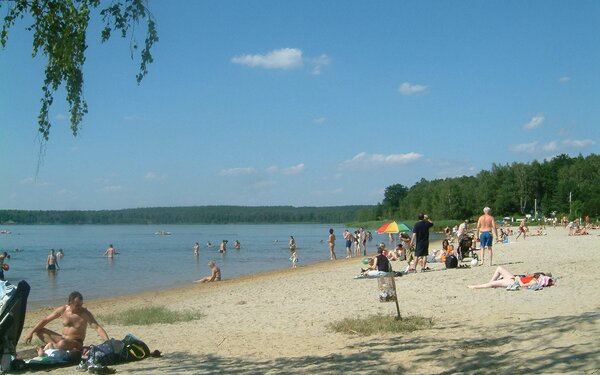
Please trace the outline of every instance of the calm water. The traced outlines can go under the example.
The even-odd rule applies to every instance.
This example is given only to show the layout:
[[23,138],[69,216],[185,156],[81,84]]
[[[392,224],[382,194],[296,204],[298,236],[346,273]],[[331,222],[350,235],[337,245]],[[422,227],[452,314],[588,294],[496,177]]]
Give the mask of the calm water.
[[[297,225],[178,225],[164,226],[128,225],[58,225],[12,226],[4,225],[0,229],[10,230],[12,234],[0,234],[0,250],[9,252],[11,258],[6,261],[11,267],[5,274],[6,279],[15,284],[24,279],[31,285],[29,308],[54,305],[58,301],[65,301],[68,294],[74,290],[79,290],[85,298],[90,299],[186,285],[211,272],[205,263],[213,259],[222,270],[223,278],[228,279],[243,275],[290,267],[288,242],[290,234],[294,236],[297,242],[300,266],[330,259],[326,242],[329,228],[333,228],[338,238],[336,245],[338,257],[343,258],[345,254],[342,225],[322,225],[301,224]],[[54,273],[45,270],[46,258],[51,248],[64,250],[65,257],[59,260],[60,269]],[[112,260],[102,256],[110,243],[121,253]],[[229,240],[227,253],[223,256],[218,252],[219,244],[223,239]],[[370,252],[374,251],[375,242],[386,240],[386,236],[375,234],[372,242],[368,244]],[[193,254],[193,245],[196,240],[201,245],[199,258]],[[241,251],[234,250],[233,245],[236,239],[241,242]],[[168,231],[172,235],[162,236],[153,234],[160,230]],[[208,241],[213,243],[212,249],[205,246]]]

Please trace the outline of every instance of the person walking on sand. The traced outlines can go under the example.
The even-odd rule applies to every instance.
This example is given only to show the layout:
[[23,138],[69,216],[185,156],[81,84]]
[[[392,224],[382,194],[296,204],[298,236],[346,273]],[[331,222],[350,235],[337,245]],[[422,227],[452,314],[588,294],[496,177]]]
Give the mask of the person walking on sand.
[[105,252],[104,255],[105,256],[108,258],[113,258],[116,253],[117,255],[117,253],[112,244],[109,244],[109,246]]
[[483,215],[479,217],[476,230],[477,231],[476,238],[479,238],[480,242],[481,250],[481,264],[484,264],[485,256],[485,250],[488,250],[489,254],[489,263],[490,267],[493,263],[492,254],[492,244],[493,242],[492,229],[497,239],[499,238],[496,224],[493,216],[490,215],[491,210],[488,206],[483,209]]
[[518,234],[516,238],[515,237],[515,242],[521,235],[522,233],[524,240],[526,237],[526,230],[525,223],[526,219],[523,219],[520,223],[518,229]]
[[328,243],[330,254],[330,260],[336,260],[337,258],[335,252],[335,244],[336,236],[334,235],[334,231],[331,227],[329,230]]
[[51,249],[47,259],[46,269],[50,271],[53,271],[59,268],[60,268],[57,261],[57,257],[55,253],[54,249]]
[[352,244],[352,235],[347,228],[344,232],[343,235],[343,237],[345,241],[346,250],[347,254],[346,258],[351,258],[352,256],[352,248],[351,250]]
[[211,275],[195,281],[196,282],[204,283],[208,282],[219,281],[221,280],[221,273],[220,268],[216,265],[214,261],[209,261],[207,264],[208,266],[211,270]]
[[196,241],[193,247],[193,250],[195,255],[199,255],[199,243]]
[[416,272],[416,269],[419,259],[421,259],[421,272],[425,272],[427,270],[426,265],[428,253],[429,243],[429,230],[433,225],[433,223],[427,215],[422,213],[418,217],[419,222],[416,222],[413,228],[413,233],[411,241],[411,246],[415,246],[415,257],[414,264],[412,270]]
[[[108,335],[104,329],[96,320],[90,311],[83,307],[83,298],[80,292],[74,291],[68,296],[68,304],[58,307],[49,315],[37,323],[28,333],[25,338],[25,343],[30,344],[34,334],[43,342],[47,344],[52,343],[56,349],[73,350],[79,351],[83,348],[83,344],[86,336],[87,326],[93,328],[104,341],[109,340]],[[44,327],[50,322],[60,318],[63,325],[62,335]]]

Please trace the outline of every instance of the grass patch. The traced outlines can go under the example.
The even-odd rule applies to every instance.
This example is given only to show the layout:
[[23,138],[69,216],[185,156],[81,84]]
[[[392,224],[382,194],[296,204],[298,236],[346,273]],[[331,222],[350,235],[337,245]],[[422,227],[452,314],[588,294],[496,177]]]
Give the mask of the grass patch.
[[396,316],[377,314],[362,318],[347,318],[335,323],[330,324],[329,328],[336,332],[341,333],[368,336],[379,334],[394,333],[409,333],[418,330],[427,329],[433,326],[435,322],[430,318],[426,318],[419,316],[410,316],[404,317],[400,320],[396,320]]
[[107,323],[123,325],[143,325],[162,324],[170,324],[195,320],[205,316],[201,313],[192,311],[183,312],[170,310],[164,307],[154,306],[148,306],[150,307],[133,308],[120,312],[103,315],[99,315],[100,320]]

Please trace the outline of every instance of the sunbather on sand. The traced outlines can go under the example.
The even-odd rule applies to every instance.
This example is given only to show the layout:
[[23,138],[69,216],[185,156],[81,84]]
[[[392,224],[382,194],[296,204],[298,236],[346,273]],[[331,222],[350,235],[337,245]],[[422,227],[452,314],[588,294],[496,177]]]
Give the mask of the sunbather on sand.
[[541,276],[544,276],[542,286],[549,286],[553,284],[553,279],[551,279],[551,274],[538,273],[523,275],[514,275],[501,266],[498,266],[492,278],[488,283],[476,285],[468,285],[469,288],[474,289],[508,287],[518,282],[520,287],[524,287],[538,285],[538,281],[542,279]]
[[[58,307],[49,315],[36,324],[28,333],[25,337],[25,343],[30,344],[34,334],[43,342],[52,346],[57,349],[74,350],[81,350],[86,336],[87,325],[92,327],[104,341],[109,339],[107,333],[97,321],[90,311],[83,307],[83,297],[79,292],[75,291],[69,295],[68,304]],[[62,334],[50,330],[44,327],[52,321],[57,319],[61,319],[63,326]]]
[[219,281],[221,280],[221,273],[220,269],[213,261],[209,261],[208,263],[208,267],[211,268],[211,275],[195,281],[196,282],[204,283],[208,282]]

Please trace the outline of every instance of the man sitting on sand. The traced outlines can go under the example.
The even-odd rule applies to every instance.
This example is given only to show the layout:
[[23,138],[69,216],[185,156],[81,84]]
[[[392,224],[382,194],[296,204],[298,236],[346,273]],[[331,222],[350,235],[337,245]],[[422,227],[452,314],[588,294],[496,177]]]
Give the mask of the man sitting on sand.
[[[79,292],[75,291],[69,295],[68,304],[58,307],[49,315],[36,324],[25,337],[25,343],[29,344],[34,334],[45,343],[56,349],[73,350],[79,351],[82,349],[88,325],[94,329],[104,341],[109,340],[107,333],[97,321],[90,311],[83,307],[83,297]],[[50,322],[61,317],[63,328],[62,334],[55,332],[44,327]]]

